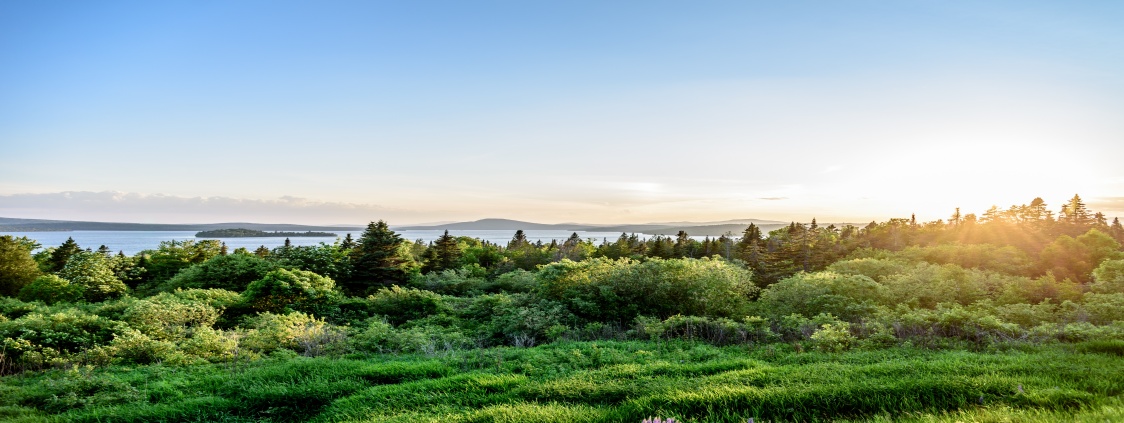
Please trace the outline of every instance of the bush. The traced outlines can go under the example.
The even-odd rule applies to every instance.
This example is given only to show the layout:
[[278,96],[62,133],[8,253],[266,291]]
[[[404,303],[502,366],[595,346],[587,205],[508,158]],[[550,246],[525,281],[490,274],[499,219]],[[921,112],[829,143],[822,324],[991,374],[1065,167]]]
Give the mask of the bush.
[[390,288],[382,288],[368,298],[375,313],[385,316],[388,321],[397,326],[405,322],[449,311],[444,303],[442,297],[436,293],[410,288],[402,288],[395,285]]
[[441,294],[462,296],[474,291],[478,291],[487,282],[484,278],[473,275],[473,272],[469,269],[460,268],[453,270],[451,269],[438,272],[430,272],[424,275],[419,275],[414,278],[411,283],[415,287]]
[[52,274],[48,274],[37,278],[29,284],[20,289],[18,299],[25,301],[42,301],[47,304],[53,304],[59,302],[75,302],[79,300],[83,297],[83,287]]
[[97,302],[118,298],[125,294],[128,289],[126,285],[117,278],[110,267],[109,259],[100,253],[82,252],[70,257],[58,275],[76,285],[83,287],[83,296],[86,301]]
[[1124,260],[1104,260],[1093,272],[1093,278],[1094,282],[1088,287],[1090,291],[1096,293],[1103,294],[1124,293]]
[[836,323],[823,324],[810,338],[813,342],[816,348],[821,351],[838,353],[849,349],[856,342],[856,338],[850,333],[850,324],[846,322],[838,322]]
[[161,291],[170,292],[176,289],[220,289],[239,292],[245,290],[250,283],[263,277],[270,272],[278,268],[277,264],[252,254],[229,254],[216,256],[202,263],[193,265],[182,270],[157,289]]
[[126,328],[122,324],[85,312],[74,309],[67,309],[59,312],[49,313],[34,312],[11,320],[0,322],[0,338],[7,357],[18,363],[34,366],[41,366],[67,362],[72,355],[97,346],[107,345]]
[[755,306],[759,314],[769,316],[777,319],[795,313],[809,318],[824,313],[831,314],[848,321],[856,320],[872,313],[875,307],[888,301],[887,289],[868,277],[860,275],[847,275],[831,272],[817,272],[797,274],[772,285],[763,291]]
[[429,325],[419,326],[403,329],[396,329],[384,320],[372,319],[363,330],[352,336],[350,340],[352,348],[360,351],[380,353],[414,353],[433,354],[439,351],[447,351],[472,346],[469,338],[456,329]]
[[162,293],[156,296],[136,301],[126,309],[123,318],[133,328],[154,339],[164,341],[179,341],[188,337],[196,328],[210,328],[217,320],[220,314],[218,310],[208,304],[184,299],[168,293]]
[[719,259],[651,259],[642,263],[626,259],[614,260],[600,258],[576,262],[565,260],[545,266],[539,272],[540,292],[543,297],[564,303],[574,314],[591,321],[608,322],[629,322],[641,315],[667,317],[678,314],[712,317],[732,317],[743,315],[750,298],[757,290],[751,280],[751,271]]
[[270,272],[262,278],[251,283],[242,294],[243,301],[256,311],[278,313],[292,311],[317,312],[342,296],[335,290],[335,283],[331,279],[308,271],[279,269]]
[[343,352],[346,347],[346,336],[344,331],[310,315],[298,312],[292,312],[285,314],[276,314],[265,312],[248,322],[251,327],[242,340],[241,346],[258,353],[268,353],[283,349],[294,351],[309,356]]

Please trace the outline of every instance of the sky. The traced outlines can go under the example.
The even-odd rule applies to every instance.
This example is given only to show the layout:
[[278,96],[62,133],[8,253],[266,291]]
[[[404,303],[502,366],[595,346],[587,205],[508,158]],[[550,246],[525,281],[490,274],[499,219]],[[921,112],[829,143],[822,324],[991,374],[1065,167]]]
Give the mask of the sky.
[[1114,1],[583,1],[44,1],[0,3],[0,217],[167,223],[245,221],[269,223],[358,224],[381,219],[397,224],[503,218],[542,222],[624,223],[756,219],[865,222],[914,215],[921,221],[947,219],[956,207],[975,213],[1043,198],[1054,212],[1075,193],[1107,216],[1124,216],[1124,2]]

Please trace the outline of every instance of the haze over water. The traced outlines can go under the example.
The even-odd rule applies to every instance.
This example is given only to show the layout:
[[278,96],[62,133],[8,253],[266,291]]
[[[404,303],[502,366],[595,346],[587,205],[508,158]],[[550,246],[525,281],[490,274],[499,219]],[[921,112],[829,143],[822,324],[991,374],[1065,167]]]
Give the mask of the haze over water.
[[[105,245],[114,253],[121,251],[128,255],[133,255],[143,250],[156,249],[161,241],[173,241],[211,239],[218,239],[225,243],[230,249],[245,248],[253,250],[263,245],[270,249],[284,244],[286,237],[221,238],[195,238],[195,231],[59,231],[57,232],[0,232],[1,235],[25,236],[38,242],[45,248],[60,246],[69,236],[83,248],[97,249],[101,245]],[[606,239],[613,242],[621,233],[611,232],[565,231],[555,230],[525,230],[525,234],[531,242],[541,241],[546,244],[555,239],[561,242],[576,233],[584,239],[593,238],[597,244]],[[506,245],[512,238],[515,231],[507,230],[449,230],[450,234],[456,236],[467,236],[502,245]],[[410,241],[421,240],[427,243],[437,239],[445,231],[439,230],[405,230],[396,232],[406,240]],[[298,246],[337,242],[337,237],[289,237],[291,244]],[[349,233],[357,240],[363,231],[341,231],[336,233],[340,240]],[[642,240],[648,236],[638,234]]]

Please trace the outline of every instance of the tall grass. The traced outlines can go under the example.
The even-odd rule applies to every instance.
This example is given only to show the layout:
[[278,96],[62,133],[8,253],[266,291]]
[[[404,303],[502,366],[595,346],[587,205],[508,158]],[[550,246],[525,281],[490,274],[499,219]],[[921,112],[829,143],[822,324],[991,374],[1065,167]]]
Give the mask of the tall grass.
[[384,356],[345,359],[286,357],[250,363],[243,367],[218,365],[76,368],[4,377],[0,386],[0,421],[151,421],[482,422],[637,422],[650,417],[674,418],[683,423],[766,421],[899,421],[922,422],[963,421],[1120,421],[1124,379],[1124,360],[1112,346],[1054,345],[989,352],[937,351],[901,347],[882,350],[835,353],[805,352],[784,343],[750,349],[671,341],[667,342],[561,342],[533,348],[500,348],[452,353],[446,357]]

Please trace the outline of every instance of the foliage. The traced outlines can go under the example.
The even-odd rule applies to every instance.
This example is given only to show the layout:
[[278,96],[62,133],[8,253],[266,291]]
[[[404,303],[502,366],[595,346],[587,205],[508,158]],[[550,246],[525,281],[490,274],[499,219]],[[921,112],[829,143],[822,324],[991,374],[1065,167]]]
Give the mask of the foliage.
[[825,312],[850,321],[869,315],[876,306],[886,304],[889,299],[889,293],[886,287],[863,275],[847,275],[831,272],[817,272],[815,273],[801,273],[783,280],[764,289],[755,305],[759,313],[775,319],[795,313],[810,318]]
[[593,321],[612,322],[629,322],[639,315],[666,317],[677,314],[718,317],[735,316],[744,310],[751,296],[758,290],[752,284],[750,271],[724,261],[705,258],[701,259],[653,259],[641,262],[624,259],[617,260],[593,259],[577,262],[566,260],[543,267],[538,275],[541,285],[541,296],[564,303],[576,315]]
[[375,289],[405,282],[409,271],[415,266],[409,255],[402,254],[403,239],[388,226],[383,220],[369,223],[359,240],[357,246],[350,251],[350,258],[352,266],[352,273],[343,288],[354,295],[365,294]]
[[0,339],[3,343],[2,349],[6,358],[22,366],[39,367],[67,363],[77,355],[98,346],[106,345],[119,333],[126,329],[121,324],[99,316],[72,308],[57,312],[35,312],[10,320],[0,322]]
[[1089,290],[1098,293],[1124,293],[1124,260],[1106,260],[1099,265],[1093,272],[1093,283],[1089,285]]
[[0,296],[16,296],[24,286],[33,282],[40,273],[38,263],[31,257],[31,250],[25,242],[9,235],[0,236]]
[[285,246],[274,248],[269,255],[269,259],[281,267],[308,271],[329,277],[338,281],[345,281],[351,278],[352,265],[348,250],[344,249],[338,245],[330,245],[322,243],[316,246]]
[[243,301],[255,310],[263,312],[281,313],[295,310],[304,311],[312,311],[324,307],[329,303],[337,299],[339,295],[335,290],[335,283],[331,279],[308,271],[297,270],[278,269],[267,273],[264,277],[249,284],[242,294]]
[[382,288],[368,298],[375,313],[385,316],[392,324],[397,325],[410,321],[441,313],[447,311],[448,309],[441,296],[435,293],[411,288],[402,288],[395,285],[389,288]]
[[161,242],[156,250],[141,253],[147,257],[143,264],[153,283],[159,284],[170,279],[182,270],[194,264],[198,264],[220,255],[222,248],[221,242],[217,240],[185,240],[179,241],[173,240]]
[[59,302],[75,302],[81,299],[83,295],[84,288],[67,280],[51,274],[47,274],[37,278],[29,284],[25,286],[19,291],[18,298],[24,301],[42,301],[48,304],[53,304]]
[[261,353],[267,353],[282,349],[287,349],[308,356],[317,356],[329,353],[340,353],[346,346],[346,336],[343,330],[328,324],[322,320],[300,312],[292,312],[285,314],[277,314],[266,312],[251,320],[249,325],[251,329],[246,333],[241,345],[250,350]]
[[99,253],[81,252],[71,257],[58,275],[76,285],[82,287],[84,299],[91,302],[103,301],[120,297],[126,293],[128,289],[115,275],[110,267],[109,259],[104,255]]
[[202,263],[192,265],[182,270],[158,288],[159,291],[169,292],[178,289],[220,289],[239,292],[245,290],[250,283],[263,277],[271,271],[277,269],[278,265],[270,261],[251,254],[230,254],[215,256]]

